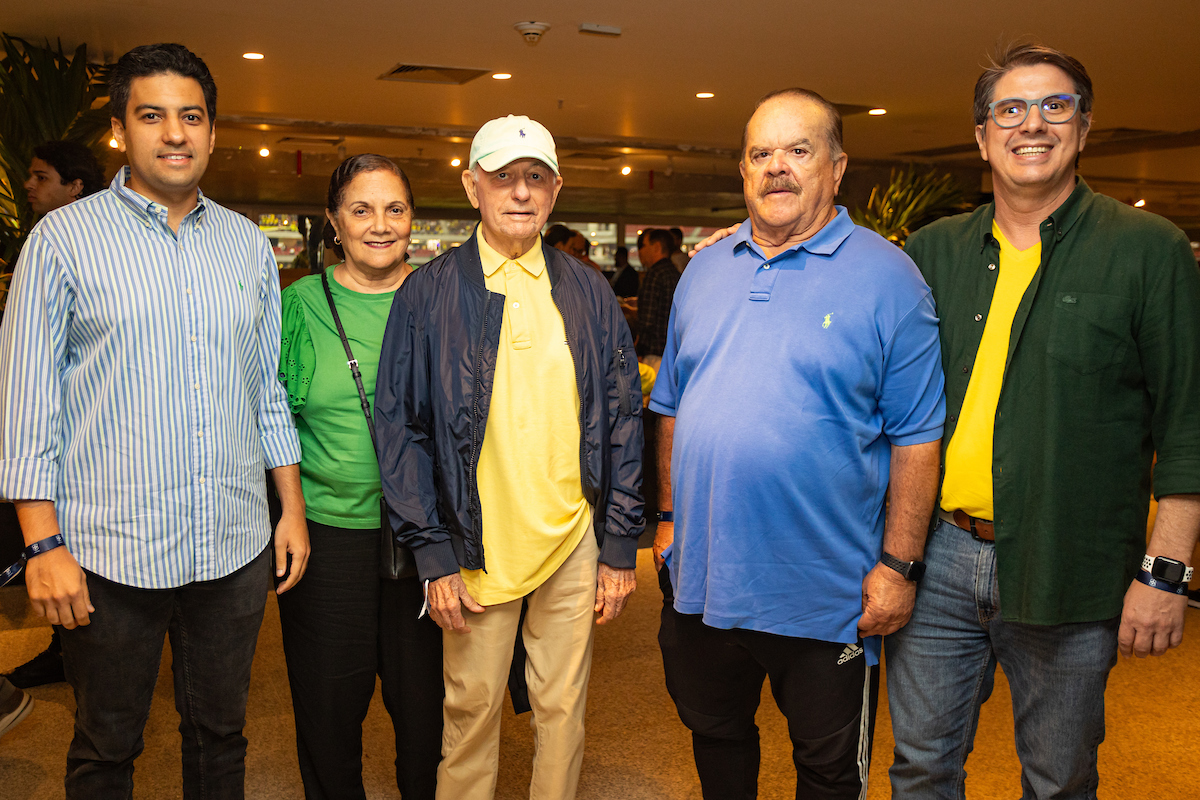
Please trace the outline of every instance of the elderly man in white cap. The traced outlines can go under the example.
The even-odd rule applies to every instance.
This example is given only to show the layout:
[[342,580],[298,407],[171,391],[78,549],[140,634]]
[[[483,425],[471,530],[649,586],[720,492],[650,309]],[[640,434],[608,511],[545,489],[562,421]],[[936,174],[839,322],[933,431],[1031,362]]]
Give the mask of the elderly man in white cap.
[[[376,395],[381,471],[393,528],[413,552],[432,616],[444,630],[445,721],[437,797],[464,800],[492,798],[496,782],[501,704],[517,635],[522,635],[528,655],[526,671],[536,739],[531,798],[573,798],[583,755],[583,722],[594,626],[616,618],[633,588],[637,540],[644,526],[640,487],[642,442],[640,386],[632,338],[616,299],[602,276],[561,251],[545,246],[540,235],[562,185],[553,139],[542,125],[523,116],[510,116],[485,123],[474,140],[462,184],[482,220],[471,239],[414,272],[396,294],[382,348]],[[529,608],[521,625],[523,600]]]

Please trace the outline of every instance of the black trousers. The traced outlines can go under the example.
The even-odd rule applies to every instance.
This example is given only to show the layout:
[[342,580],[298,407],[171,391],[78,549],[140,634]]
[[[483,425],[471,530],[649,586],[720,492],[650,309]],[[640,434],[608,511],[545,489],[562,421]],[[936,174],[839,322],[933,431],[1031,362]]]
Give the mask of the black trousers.
[[308,800],[364,799],[362,780],[362,726],[379,674],[384,704],[392,718],[396,742],[396,781],[403,800],[433,800],[441,748],[443,686],[441,629],[428,617],[417,620],[424,599],[418,579],[382,580],[379,576],[379,531],[336,528],[308,520],[312,551],[306,574],[298,584],[279,598],[283,642],[293,700],[301,777]]
[[164,634],[169,636],[176,708],[181,716],[183,795],[186,800],[240,800],[244,795],[246,739],[243,734],[253,658],[271,579],[272,552],[269,547],[247,565],[220,579],[191,583],[172,589],[142,589],[116,583],[87,571],[88,594],[96,610],[89,625],[62,631],[64,669],[77,701],[74,736],[67,753],[66,796],[69,800],[132,798],[134,761],[144,748],[143,734],[159,672]]
[[659,572],[664,601],[659,637],[668,689],[683,723],[692,731],[694,756],[705,800],[751,800],[756,799],[760,756],[759,731],[755,721],[764,679],[769,677],[773,697],[787,720],[797,775],[796,798],[858,799],[866,782],[878,695],[878,668],[867,667],[860,643],[834,643],[739,629],[717,629],[704,624],[700,616],[675,612],[668,570]]

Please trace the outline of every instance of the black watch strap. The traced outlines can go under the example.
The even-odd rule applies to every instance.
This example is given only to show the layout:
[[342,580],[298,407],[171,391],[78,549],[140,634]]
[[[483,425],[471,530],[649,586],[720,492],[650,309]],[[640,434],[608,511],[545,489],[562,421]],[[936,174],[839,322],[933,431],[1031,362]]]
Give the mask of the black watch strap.
[[924,562],[918,561],[914,561],[910,562],[899,559],[886,552],[883,552],[880,559],[882,564],[898,572],[906,579],[915,583],[920,581],[924,574],[926,566]]

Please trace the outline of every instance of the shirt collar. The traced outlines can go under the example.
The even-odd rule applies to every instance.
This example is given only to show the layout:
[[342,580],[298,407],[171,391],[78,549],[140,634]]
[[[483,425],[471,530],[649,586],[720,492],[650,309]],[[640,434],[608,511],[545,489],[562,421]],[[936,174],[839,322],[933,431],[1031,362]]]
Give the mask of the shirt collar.
[[539,277],[545,269],[545,258],[542,250],[541,236],[528,251],[514,259],[509,259],[490,246],[484,238],[482,224],[477,229],[476,234],[480,252],[480,258],[483,271],[486,276],[490,277],[508,261],[513,261],[534,277]]
[[[128,187],[127,183],[131,173],[129,165],[120,168],[110,184],[110,190],[137,216],[148,226],[153,219],[165,222],[167,211],[166,207],[145,197]],[[201,190],[197,187],[197,205],[185,216],[184,221],[193,219],[198,226],[207,212],[206,199]]]
[[[836,215],[812,237],[789,248],[772,258],[777,258],[785,253],[791,253],[802,249],[817,255],[832,255],[853,231],[855,226],[845,207],[838,205]],[[740,245],[744,245],[765,258],[760,246],[753,241],[751,221],[747,218],[731,238],[735,250]]]
[[[1075,187],[1066,200],[1041,223],[1041,227],[1053,229],[1055,238],[1062,240],[1090,205],[1094,194],[1082,177],[1077,177]],[[982,229],[980,243],[981,251],[994,239],[992,232],[995,210],[994,200],[987,208],[986,212],[980,219]]]

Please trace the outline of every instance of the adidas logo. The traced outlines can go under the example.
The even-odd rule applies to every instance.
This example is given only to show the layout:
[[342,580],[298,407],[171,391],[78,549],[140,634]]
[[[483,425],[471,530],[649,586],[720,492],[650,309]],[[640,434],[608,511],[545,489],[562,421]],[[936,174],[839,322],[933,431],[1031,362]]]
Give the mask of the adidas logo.
[[860,656],[864,653],[864,649],[860,646],[856,644],[847,644],[837,663],[839,666],[844,664],[856,657]]

